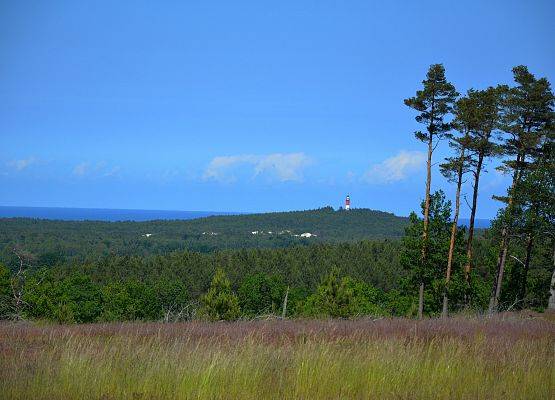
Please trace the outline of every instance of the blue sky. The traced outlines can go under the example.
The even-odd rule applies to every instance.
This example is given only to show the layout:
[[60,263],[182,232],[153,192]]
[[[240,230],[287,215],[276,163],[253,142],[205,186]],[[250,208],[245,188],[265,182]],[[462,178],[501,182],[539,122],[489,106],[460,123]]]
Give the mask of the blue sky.
[[[430,63],[444,62],[448,77],[460,91],[511,82],[511,67],[525,63],[534,74],[555,80],[555,4],[551,1],[421,1],[417,2],[323,1],[120,2],[106,1],[0,2],[0,205],[240,211],[265,211],[315,208],[326,205],[339,206],[348,192],[355,207],[368,207],[406,215],[417,206],[424,193],[424,146],[413,138],[414,114],[402,101],[416,92]],[[498,206],[490,195],[503,193],[509,180],[494,171],[491,164],[483,180],[478,217],[494,217]],[[454,189],[436,172],[432,189],[444,189],[450,197]],[[434,155],[438,162],[449,152],[444,142]]]

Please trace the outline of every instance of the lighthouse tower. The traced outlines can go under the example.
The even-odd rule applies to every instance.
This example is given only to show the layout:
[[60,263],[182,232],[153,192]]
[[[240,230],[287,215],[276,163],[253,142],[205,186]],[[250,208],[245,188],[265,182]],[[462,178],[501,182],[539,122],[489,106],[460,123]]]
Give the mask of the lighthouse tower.
[[350,210],[350,197],[351,196],[347,195],[345,201],[345,210]]

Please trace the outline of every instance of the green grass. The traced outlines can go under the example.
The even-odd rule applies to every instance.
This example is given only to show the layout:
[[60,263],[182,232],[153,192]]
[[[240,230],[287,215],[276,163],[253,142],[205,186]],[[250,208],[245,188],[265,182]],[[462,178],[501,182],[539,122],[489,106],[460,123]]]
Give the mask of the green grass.
[[447,321],[433,320],[418,323],[410,320],[354,321],[279,321],[220,324],[189,323],[181,324],[141,324],[43,327],[1,324],[0,397],[8,399],[322,399],[547,399],[554,397],[554,324],[544,321],[451,319]]

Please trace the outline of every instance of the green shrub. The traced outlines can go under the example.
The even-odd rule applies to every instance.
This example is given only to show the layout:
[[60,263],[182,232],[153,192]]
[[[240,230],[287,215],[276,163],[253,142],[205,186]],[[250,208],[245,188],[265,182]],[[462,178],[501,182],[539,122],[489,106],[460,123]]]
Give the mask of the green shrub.
[[338,269],[334,269],[331,273],[326,276],[318,287],[315,294],[308,297],[304,305],[304,313],[306,316],[327,317],[340,317],[344,318],[363,315],[383,315],[387,313],[382,305],[383,301],[383,292],[366,283],[347,277],[340,277]]
[[162,278],[154,283],[154,291],[156,299],[157,318],[163,317],[163,313],[170,311],[177,312],[187,305],[190,300],[186,286],[182,281],[165,278]]
[[1,264],[0,265],[0,319],[4,319],[9,317],[12,310],[12,302],[13,298],[11,292],[11,285],[10,281],[11,277],[10,272],[8,268]]
[[239,318],[240,312],[238,297],[231,291],[231,284],[225,273],[222,269],[217,269],[209,289],[207,293],[201,297],[202,308],[201,309],[201,316],[212,321],[227,320],[234,320]]
[[79,272],[74,273],[61,280],[56,279],[50,270],[42,269],[27,280],[24,289],[25,315],[34,318],[43,318],[62,323],[86,323],[96,321],[102,312],[101,293],[99,287],[93,283],[90,277]]
[[160,314],[160,310],[157,306],[156,297],[152,288],[139,281],[131,280],[123,283],[118,282],[109,284],[104,287],[102,291],[103,311],[101,319],[105,321],[144,320],[151,320],[159,318]]
[[281,312],[283,302],[286,288],[282,278],[277,276],[270,276],[263,274],[256,274],[247,277],[238,290],[238,296],[240,305],[243,315],[251,317],[263,314],[273,313],[277,313]]

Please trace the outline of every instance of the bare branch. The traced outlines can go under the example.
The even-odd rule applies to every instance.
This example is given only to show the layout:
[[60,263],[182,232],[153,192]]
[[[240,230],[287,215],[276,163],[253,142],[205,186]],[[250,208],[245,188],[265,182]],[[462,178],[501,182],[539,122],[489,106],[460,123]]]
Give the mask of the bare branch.
[[468,201],[467,196],[466,198],[466,193],[463,197],[464,200],[469,209],[472,210],[472,207]]
[[525,266],[524,262],[523,262],[515,256],[511,255],[509,256],[518,262],[523,266]]

